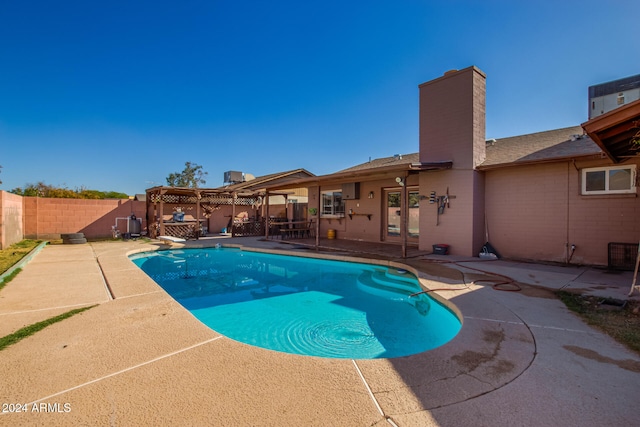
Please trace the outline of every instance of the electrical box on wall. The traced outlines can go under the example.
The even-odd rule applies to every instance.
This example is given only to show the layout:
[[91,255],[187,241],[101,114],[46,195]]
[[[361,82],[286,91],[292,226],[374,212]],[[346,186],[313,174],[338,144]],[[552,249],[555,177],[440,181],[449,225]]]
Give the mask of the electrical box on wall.
[[342,184],[342,200],[354,200],[359,199],[360,187],[360,182],[355,182],[353,183],[348,183]]

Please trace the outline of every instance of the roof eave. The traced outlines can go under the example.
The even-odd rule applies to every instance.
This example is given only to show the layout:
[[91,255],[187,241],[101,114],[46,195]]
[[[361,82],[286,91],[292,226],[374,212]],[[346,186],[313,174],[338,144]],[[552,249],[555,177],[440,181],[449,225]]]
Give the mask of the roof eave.
[[285,184],[266,186],[267,191],[282,189],[323,185],[329,183],[352,182],[355,180],[373,180],[378,179],[392,173],[414,173],[422,171],[429,171],[451,169],[452,165],[452,161],[446,161],[442,162],[436,162],[428,163],[418,162],[371,168],[354,171],[342,172],[289,181]]
[[624,159],[630,157],[634,157],[638,154],[632,154],[630,143],[629,149],[618,154],[612,151],[613,142],[609,143],[609,141],[613,141],[613,136],[618,135],[622,135],[631,128],[639,127],[637,122],[640,122],[640,99],[620,107],[594,118],[580,125],[589,136],[603,151],[614,163],[618,163]]
[[485,171],[499,169],[522,166],[526,166],[543,164],[563,162],[581,159],[599,159],[603,157],[602,153],[592,153],[588,154],[575,155],[544,159],[524,161],[519,161],[504,163],[500,163],[488,165],[480,165],[475,168],[480,171]]

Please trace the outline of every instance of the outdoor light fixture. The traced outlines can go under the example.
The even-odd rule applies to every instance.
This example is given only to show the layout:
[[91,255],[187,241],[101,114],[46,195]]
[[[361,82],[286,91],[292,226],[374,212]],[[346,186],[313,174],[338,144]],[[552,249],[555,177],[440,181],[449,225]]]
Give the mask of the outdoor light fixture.
[[400,177],[396,177],[395,180],[399,185],[404,186],[404,183],[402,178]]
[[368,197],[369,199],[373,199],[374,197],[374,191],[370,191],[368,195]]

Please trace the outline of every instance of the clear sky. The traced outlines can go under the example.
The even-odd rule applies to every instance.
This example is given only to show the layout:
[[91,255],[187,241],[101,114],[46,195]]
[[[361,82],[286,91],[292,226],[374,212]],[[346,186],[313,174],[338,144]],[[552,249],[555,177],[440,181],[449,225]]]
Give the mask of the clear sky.
[[588,86],[640,73],[640,0],[481,0],[397,0],[302,0],[100,1],[0,0],[0,166],[0,189],[7,190],[42,181],[50,185],[124,192],[131,195],[164,183],[169,173],[182,171],[186,160],[203,166],[210,188],[223,185],[223,171],[236,170],[257,176],[301,167],[321,176],[376,158],[418,152],[418,84],[437,78],[449,70],[477,66],[487,74],[487,138],[497,138],[578,125],[587,120]]

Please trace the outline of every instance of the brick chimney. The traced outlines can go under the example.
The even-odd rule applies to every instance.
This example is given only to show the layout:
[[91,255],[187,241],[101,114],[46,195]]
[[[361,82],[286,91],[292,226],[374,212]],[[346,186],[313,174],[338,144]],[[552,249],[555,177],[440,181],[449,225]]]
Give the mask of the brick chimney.
[[460,71],[455,70],[449,71],[439,78],[420,85],[420,111],[419,122],[420,162],[432,162],[453,160],[453,169],[473,169],[485,160],[485,109],[486,75],[473,65]]
[[484,242],[484,175],[475,168],[485,160],[486,153],[485,130],[485,107],[486,75],[480,70],[473,66],[458,71],[453,70],[434,80],[419,85],[419,153],[420,161],[425,163],[447,161],[452,161],[452,170],[420,173],[420,190],[422,195],[434,192],[439,196],[450,195],[448,206],[439,214],[437,204],[420,203],[420,235],[419,242],[421,250],[431,250],[433,244],[450,244],[450,252],[455,255],[477,256]]

